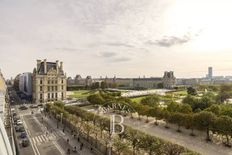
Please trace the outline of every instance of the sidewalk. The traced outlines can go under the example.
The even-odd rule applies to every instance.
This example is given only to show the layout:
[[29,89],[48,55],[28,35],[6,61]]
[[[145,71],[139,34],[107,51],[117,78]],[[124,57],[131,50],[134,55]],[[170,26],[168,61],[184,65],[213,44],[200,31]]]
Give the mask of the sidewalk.
[[[50,129],[53,129],[53,132],[58,132],[59,134],[61,139],[57,141],[58,145],[60,145],[64,151],[65,152],[67,152],[67,149],[70,148],[71,152],[71,154],[86,155],[94,155],[94,153],[89,149],[84,144],[82,150],[80,150],[80,148],[81,142],[79,142],[77,141],[77,137],[75,138],[71,135],[71,131],[66,127],[65,132],[61,131],[63,130],[63,126],[59,125],[59,129],[57,129],[57,123],[55,119],[53,117],[49,118],[48,116],[46,117],[45,118],[43,114],[43,121],[47,122],[50,127],[51,127]],[[77,153],[73,153],[72,150],[76,145],[77,151]],[[67,139],[69,139],[69,143],[67,143]],[[49,129],[49,127],[47,128]]]

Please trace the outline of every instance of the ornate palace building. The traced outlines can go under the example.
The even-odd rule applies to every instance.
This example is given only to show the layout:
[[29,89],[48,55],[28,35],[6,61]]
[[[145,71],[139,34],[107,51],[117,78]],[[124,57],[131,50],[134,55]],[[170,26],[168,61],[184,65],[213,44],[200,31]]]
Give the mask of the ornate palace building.
[[63,67],[63,63],[58,61],[54,62],[47,62],[45,58],[45,61],[37,60],[37,68],[34,68],[33,73],[33,101],[37,103],[41,103],[53,101],[64,100],[66,97],[66,75],[64,74]]

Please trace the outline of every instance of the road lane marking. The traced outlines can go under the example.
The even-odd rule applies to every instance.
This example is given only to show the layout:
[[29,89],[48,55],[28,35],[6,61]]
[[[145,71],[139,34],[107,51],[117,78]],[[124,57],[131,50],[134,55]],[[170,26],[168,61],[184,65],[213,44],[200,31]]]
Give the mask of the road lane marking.
[[35,137],[36,142],[39,143],[40,143],[38,137]]
[[24,116],[20,117],[24,125],[26,130],[24,131],[28,134],[28,138],[32,147],[33,151],[35,155],[40,155],[39,151],[38,150],[38,149],[34,143],[32,143],[31,137],[28,133],[28,129],[25,121],[23,117]]
[[42,140],[42,142],[46,141],[43,136],[42,134],[40,137]]
[[38,136],[39,142],[43,143],[41,142],[43,142],[40,136]]
[[33,143],[36,143],[35,139],[33,137],[32,139]]
[[66,154],[64,150],[61,148],[59,144],[56,143],[58,142],[53,141],[52,143],[55,145],[58,150],[62,155]]

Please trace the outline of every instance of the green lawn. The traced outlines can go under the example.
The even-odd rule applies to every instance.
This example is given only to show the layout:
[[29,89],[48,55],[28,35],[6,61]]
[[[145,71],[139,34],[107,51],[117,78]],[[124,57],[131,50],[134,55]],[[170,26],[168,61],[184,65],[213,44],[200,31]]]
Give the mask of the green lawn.
[[[174,97],[173,95],[173,97],[169,96],[160,96],[160,100],[168,101],[175,100],[173,101],[180,99],[178,97]],[[143,96],[130,98],[133,102],[140,103],[141,100],[146,97],[150,95],[145,95],[147,96]]]
[[67,96],[69,97],[76,98],[85,98],[92,94],[96,93],[96,91],[90,90],[80,90],[76,91],[71,91],[70,90],[71,94]]
[[181,96],[186,96],[187,95],[187,91],[186,90],[182,90],[182,91],[168,92],[165,94],[171,94]]
[[130,98],[133,102],[140,103],[140,101],[144,98],[148,96],[140,96],[142,97],[138,97]]

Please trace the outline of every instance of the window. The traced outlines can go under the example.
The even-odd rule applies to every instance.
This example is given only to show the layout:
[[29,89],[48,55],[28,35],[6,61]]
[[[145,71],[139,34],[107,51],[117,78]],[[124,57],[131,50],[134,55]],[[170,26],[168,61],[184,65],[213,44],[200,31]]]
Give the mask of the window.
[[52,85],[51,88],[52,86],[52,91],[54,91],[54,87]]
[[63,78],[62,80],[62,85],[63,83]]
[[43,82],[41,78],[40,80],[40,84],[43,84]]
[[48,84],[50,84],[50,80],[48,80]]
[[43,91],[43,89],[41,85],[40,87],[40,91]]
[[62,96],[61,95],[62,99],[63,101],[63,93],[61,94]]
[[50,99],[50,93],[48,93],[48,99]]
[[40,96],[40,100],[44,99],[43,98],[41,93]]
[[63,89],[63,84],[62,86],[62,91]]
[[57,93],[55,93],[55,98],[57,98]]
[[54,94],[52,92],[52,100],[54,98]]
[[57,86],[55,86],[55,91],[57,91]]
[[50,91],[50,86],[48,86],[48,91]]
[[53,80],[51,82],[53,85]]

